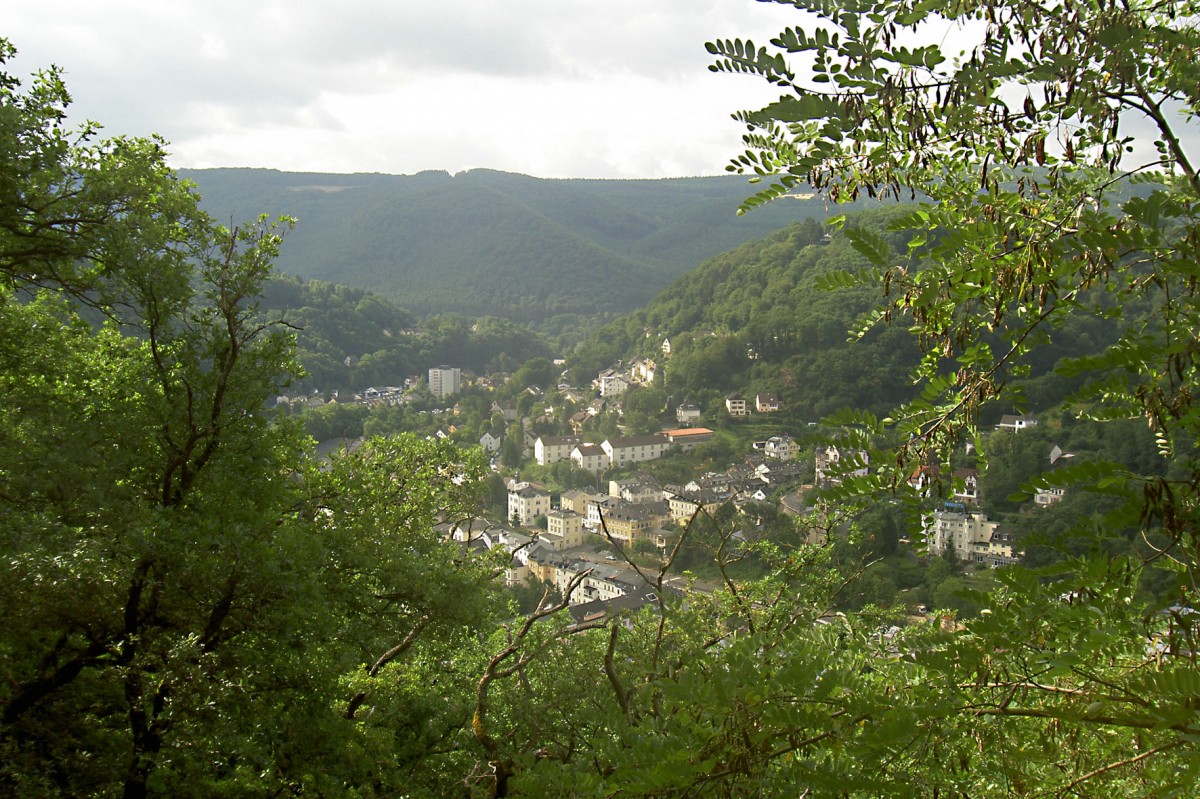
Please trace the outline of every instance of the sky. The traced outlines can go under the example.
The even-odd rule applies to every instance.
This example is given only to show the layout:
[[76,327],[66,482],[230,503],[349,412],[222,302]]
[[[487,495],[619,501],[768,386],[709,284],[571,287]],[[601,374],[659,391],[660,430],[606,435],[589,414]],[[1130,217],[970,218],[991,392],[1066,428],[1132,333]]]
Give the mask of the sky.
[[746,37],[761,44],[799,19],[794,8],[751,0],[306,0],[49,0],[8,4],[0,31],[19,51],[7,70],[21,78],[52,64],[60,67],[73,98],[69,119],[99,121],[108,135],[161,135],[169,142],[170,162],[175,168],[262,167],[289,171],[411,173],[488,168],[542,177],[652,178],[720,174],[741,147],[742,127],[729,117],[736,110],[761,107],[780,92],[755,76],[711,73],[705,41]]

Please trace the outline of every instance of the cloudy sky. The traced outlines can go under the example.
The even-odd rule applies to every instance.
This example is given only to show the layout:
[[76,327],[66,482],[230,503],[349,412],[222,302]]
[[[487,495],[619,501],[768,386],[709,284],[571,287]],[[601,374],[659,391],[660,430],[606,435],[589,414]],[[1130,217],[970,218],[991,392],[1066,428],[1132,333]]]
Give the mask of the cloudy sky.
[[704,43],[717,38],[748,38],[763,42],[798,19],[795,9],[749,0],[250,0],[50,0],[9,4],[0,30],[20,51],[9,71],[22,76],[52,63],[62,68],[74,100],[71,119],[99,121],[111,135],[159,133],[169,141],[175,167],[256,166],[295,171],[411,173],[427,169],[460,170],[483,167],[547,177],[657,177],[717,174],[740,149],[741,128],[728,116],[737,109],[763,105],[778,93],[758,78],[710,73]]

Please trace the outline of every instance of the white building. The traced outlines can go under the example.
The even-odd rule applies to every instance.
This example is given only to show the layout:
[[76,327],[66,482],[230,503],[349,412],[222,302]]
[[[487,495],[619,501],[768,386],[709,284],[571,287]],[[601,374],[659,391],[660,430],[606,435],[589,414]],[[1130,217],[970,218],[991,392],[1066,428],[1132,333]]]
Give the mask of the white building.
[[[865,476],[869,470],[869,455],[864,450],[843,452],[835,446],[817,447],[814,458],[815,483],[819,486],[839,485],[844,476]],[[855,468],[851,469],[852,464]]]
[[514,520],[523,527],[532,527],[537,516],[547,515],[550,509],[550,494],[529,486],[510,491],[508,497],[508,515],[510,520]]
[[619,468],[631,463],[658,459],[664,455],[670,447],[670,442],[666,437],[660,434],[622,438],[607,439],[601,445],[610,464]]
[[766,457],[781,460],[790,460],[798,453],[798,448],[795,441],[788,435],[772,436],[763,443],[762,450]]
[[535,441],[534,448],[535,461],[540,465],[550,465],[570,458],[572,450],[580,443],[580,438],[571,436],[565,437],[541,436]]
[[701,415],[700,408],[690,403],[685,402],[676,408],[676,418],[679,424],[687,425],[700,419]]
[[624,394],[628,389],[630,385],[630,380],[627,375],[614,373],[608,374],[602,373],[598,378],[598,385],[601,397],[612,397]]
[[461,369],[445,366],[430,368],[428,375],[428,384],[430,392],[437,398],[443,398],[458,393],[461,388]]
[[572,461],[577,467],[594,475],[598,475],[609,467],[608,457],[601,445],[591,444],[580,444],[573,449],[570,456]]

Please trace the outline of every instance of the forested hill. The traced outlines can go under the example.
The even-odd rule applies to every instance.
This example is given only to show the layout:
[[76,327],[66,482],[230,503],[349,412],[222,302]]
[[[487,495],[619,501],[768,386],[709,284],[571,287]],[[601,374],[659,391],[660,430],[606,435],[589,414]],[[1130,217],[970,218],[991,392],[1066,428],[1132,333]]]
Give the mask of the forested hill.
[[369,291],[277,273],[264,286],[259,309],[264,316],[285,320],[296,335],[298,356],[306,375],[292,385],[292,390],[360,390],[371,385],[396,385],[409,376],[424,374],[427,369],[443,362],[484,374],[500,371],[514,371],[528,359],[552,354],[545,341],[522,325],[497,317],[468,318],[457,314],[436,315],[417,322],[410,313]]
[[763,236],[798,219],[825,216],[825,205],[817,199],[792,198],[739,218],[734,211],[752,190],[742,176],[647,180],[549,180],[487,170],[460,173],[428,172],[408,176],[289,173],[255,169],[184,170],[181,174],[197,184],[206,210],[221,222],[237,221],[262,213],[292,215],[299,223],[285,244],[277,266],[282,272],[373,290],[420,315],[453,311],[474,315],[493,315],[536,324],[561,315],[560,328],[579,316],[597,317],[626,313],[638,307],[704,259]]
[[[919,357],[915,343],[902,324],[878,327],[851,344],[849,333],[861,316],[882,299],[875,284],[828,291],[817,286],[819,277],[835,271],[861,269],[868,264],[843,235],[810,218],[711,259],[684,276],[643,308],[606,326],[578,347],[572,362],[578,380],[615,362],[646,354],[663,365],[661,390],[676,404],[688,399],[706,410],[710,417],[724,415],[724,395],[735,391],[750,399],[760,392],[778,395],[789,418],[812,421],[846,406],[884,412],[914,395],[911,375]],[[1032,407],[1047,407],[1060,401],[1075,385],[1052,372],[1060,357],[1090,353],[1114,335],[1110,321],[1080,316],[1054,334],[1024,385]],[[889,220],[905,207],[879,206],[849,215],[846,227],[861,227],[883,236],[898,254],[907,251],[907,240],[889,231]],[[664,360],[661,350],[663,339],[670,338],[672,354]]]

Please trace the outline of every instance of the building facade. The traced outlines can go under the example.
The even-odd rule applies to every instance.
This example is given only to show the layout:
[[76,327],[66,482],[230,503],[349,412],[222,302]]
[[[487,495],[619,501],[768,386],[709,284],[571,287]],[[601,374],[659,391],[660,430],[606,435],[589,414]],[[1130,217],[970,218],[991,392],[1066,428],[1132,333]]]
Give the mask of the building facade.
[[429,369],[428,374],[428,384],[430,392],[437,398],[443,398],[458,393],[461,388],[461,369],[455,367],[442,366]]

